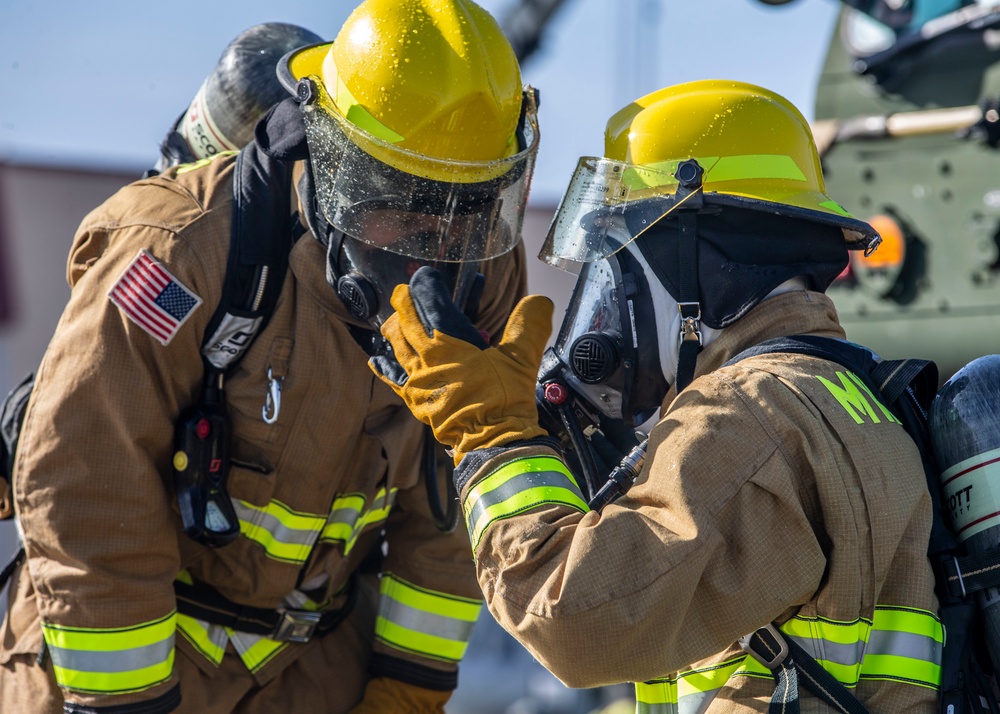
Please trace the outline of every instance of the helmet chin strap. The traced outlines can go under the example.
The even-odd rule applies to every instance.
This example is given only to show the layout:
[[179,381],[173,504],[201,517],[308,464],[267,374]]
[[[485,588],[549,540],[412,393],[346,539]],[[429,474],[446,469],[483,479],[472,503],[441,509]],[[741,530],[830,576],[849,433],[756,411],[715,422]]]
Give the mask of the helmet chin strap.
[[[657,336],[660,353],[661,368],[668,384],[673,384],[678,368],[678,360],[682,333],[681,322],[682,318],[676,300],[657,282],[653,294],[654,310],[657,316],[657,324],[665,325],[666,329],[658,330]],[[785,281],[769,292],[765,299],[787,292],[807,290],[806,280],[802,277],[796,277]],[[724,328],[717,328],[701,325],[702,347],[709,345],[721,335]]]
[[680,329],[677,336],[680,341],[674,385],[678,394],[693,381],[697,357],[703,346],[703,336],[701,328],[701,308],[699,296],[697,218],[703,206],[702,178],[704,171],[695,159],[690,159],[678,165],[675,175],[679,184],[677,192],[680,249],[679,254],[680,265],[677,307],[680,321]]

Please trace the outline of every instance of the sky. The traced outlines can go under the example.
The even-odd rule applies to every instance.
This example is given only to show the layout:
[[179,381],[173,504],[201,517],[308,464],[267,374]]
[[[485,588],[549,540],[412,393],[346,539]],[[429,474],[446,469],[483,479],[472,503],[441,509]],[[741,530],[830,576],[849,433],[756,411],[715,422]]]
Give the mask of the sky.
[[[142,172],[156,161],[160,139],[192,99],[229,41],[243,30],[259,22],[280,21],[301,25],[330,40],[359,0],[240,0],[173,0],[169,3],[111,0],[0,0],[0,161]],[[601,154],[605,121],[618,109],[646,93],[676,83],[700,79],[731,79],[757,83],[785,96],[812,119],[816,83],[839,10],[837,0],[797,0],[776,8],[751,0],[566,0],[543,36],[541,49],[522,65],[522,79],[541,90],[540,146],[530,200],[550,205],[558,201],[580,156]],[[500,22],[516,0],[479,0]]]

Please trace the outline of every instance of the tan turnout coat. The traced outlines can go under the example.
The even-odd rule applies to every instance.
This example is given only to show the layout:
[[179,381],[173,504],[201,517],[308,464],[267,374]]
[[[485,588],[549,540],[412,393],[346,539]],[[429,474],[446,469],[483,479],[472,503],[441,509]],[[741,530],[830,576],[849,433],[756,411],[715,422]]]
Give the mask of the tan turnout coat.
[[[937,622],[932,573],[926,557],[931,505],[918,453],[904,430],[869,401],[870,412],[842,404],[820,378],[840,387],[843,367],[813,357],[785,354],[758,356],[724,368],[726,360],[762,340],[797,333],[843,338],[832,302],[822,294],[800,291],[769,298],[727,330],[699,356],[696,380],[678,397],[667,395],[660,420],[650,433],[648,459],[636,484],[627,495],[597,514],[553,503],[492,520],[475,549],[480,581],[490,611],[548,668],[570,686],[592,686],[618,682],[677,681],[679,672],[700,671],[705,677],[744,656],[735,640],[771,621],[784,622],[794,615],[819,635],[821,623],[871,623],[877,605],[916,611],[925,624]],[[736,675],[710,685],[696,679],[681,695],[680,711],[719,714],[765,712],[775,684],[769,676]],[[874,713],[935,712],[936,690],[904,682],[862,678],[855,691]],[[468,513],[470,493],[479,482],[513,460],[551,454],[536,446],[506,451],[484,464],[462,490]],[[803,692],[803,713],[830,711],[823,703]],[[647,711],[676,712],[664,707]]]
[[[370,373],[366,355],[348,332],[349,315],[325,279],[325,249],[308,232],[295,243],[276,312],[225,385],[234,440],[229,494],[258,508],[277,503],[289,513],[326,518],[338,499],[359,504],[359,526],[351,535],[318,540],[300,563],[283,562],[245,534],[224,548],[203,547],[183,534],[172,482],[173,426],[180,410],[196,401],[203,373],[200,348],[206,325],[220,301],[230,239],[234,158],[223,159],[128,185],[85,218],[75,238],[67,266],[72,295],[40,367],[20,443],[14,479],[15,503],[28,558],[13,584],[0,649],[0,709],[4,711],[62,711],[61,699],[92,706],[136,703],[159,696],[181,682],[182,711],[199,712],[344,712],[360,699],[372,650],[449,674],[455,664],[406,653],[373,640],[377,582],[365,581],[351,617],[334,631],[304,644],[287,644],[250,668],[236,656],[232,640],[217,667],[185,635],[176,634],[173,676],[163,684],[139,693],[104,696],[56,690],[52,675],[34,664],[43,644],[39,619],[66,628],[126,628],[167,616],[175,607],[174,581],[182,570],[240,604],[273,609],[298,588],[308,587],[312,601],[338,608],[349,576],[377,546],[384,527],[388,551],[382,568],[416,587],[479,601],[467,535],[439,533],[430,516],[421,465],[423,430],[399,399]],[[126,316],[107,295],[140,250],[146,250],[202,301],[166,346]],[[489,263],[480,325],[495,336],[525,287],[523,248]],[[270,371],[283,382],[280,412],[274,425],[261,419]],[[376,512],[387,496],[394,504],[387,519]]]

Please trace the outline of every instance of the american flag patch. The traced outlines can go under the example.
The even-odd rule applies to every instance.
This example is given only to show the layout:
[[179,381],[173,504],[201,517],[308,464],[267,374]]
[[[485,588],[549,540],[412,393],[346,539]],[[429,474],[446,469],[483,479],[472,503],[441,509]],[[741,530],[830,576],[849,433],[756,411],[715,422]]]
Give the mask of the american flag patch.
[[202,299],[177,280],[144,248],[118,279],[108,295],[112,302],[118,306],[127,317],[163,344],[167,345],[191,313],[202,303]]

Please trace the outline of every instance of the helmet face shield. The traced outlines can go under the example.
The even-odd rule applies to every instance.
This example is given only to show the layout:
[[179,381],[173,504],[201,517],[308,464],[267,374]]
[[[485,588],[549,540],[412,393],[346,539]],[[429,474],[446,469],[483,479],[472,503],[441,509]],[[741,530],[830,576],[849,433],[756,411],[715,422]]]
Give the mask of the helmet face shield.
[[[619,251],[628,241],[622,242],[621,230],[610,234],[613,225],[627,224],[632,241],[645,230],[683,204],[684,198],[677,199],[678,180],[674,175],[683,159],[659,163],[653,166],[641,166],[599,157],[582,157],[554,217],[539,256],[545,263],[573,272],[579,272],[581,265],[604,259]],[[698,159],[704,173],[703,180],[708,176],[713,160]]]
[[[533,104],[526,109],[522,130],[524,149],[511,156],[491,161],[453,161],[420,155],[379,139],[355,126],[330,105],[320,84],[314,83],[320,96],[316,101],[303,106],[312,172],[315,180],[317,203],[330,225],[347,235],[381,249],[419,260],[453,262],[481,261],[502,255],[512,249],[519,239],[538,142],[536,119]],[[408,228],[401,215],[407,213],[415,214]],[[406,172],[393,166],[407,166]],[[384,159],[392,154],[391,164]]]
[[[867,224],[855,219],[822,191],[822,187],[802,170],[792,156],[775,154],[678,158],[640,165],[605,158],[589,157],[581,158],[553,220],[539,256],[544,262],[571,272],[579,272],[579,265],[608,257],[623,247],[621,242],[609,237],[608,229],[618,220],[625,222],[633,241],[700,191],[705,205],[737,208],[809,220],[840,228],[848,248],[873,250],[880,240],[878,234]],[[681,184],[675,173],[691,170],[695,162],[702,169],[701,188],[692,191],[678,190]]]

